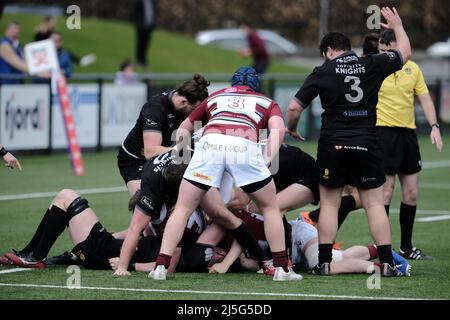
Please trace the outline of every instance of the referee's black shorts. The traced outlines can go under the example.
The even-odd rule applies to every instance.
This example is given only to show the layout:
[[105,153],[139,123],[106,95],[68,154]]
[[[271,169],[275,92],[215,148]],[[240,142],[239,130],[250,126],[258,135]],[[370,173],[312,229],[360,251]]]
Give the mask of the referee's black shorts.
[[422,167],[421,157],[416,133],[414,129],[403,128],[399,127],[391,127],[379,126],[377,129],[378,143],[382,151],[386,175],[396,175],[398,174],[409,175],[417,173],[421,171]]
[[328,188],[338,188],[350,185],[362,189],[372,189],[377,188],[383,185],[385,181],[385,174],[381,150],[376,146],[371,148],[359,146],[352,146],[336,145],[329,143],[319,141],[316,164],[319,183]]

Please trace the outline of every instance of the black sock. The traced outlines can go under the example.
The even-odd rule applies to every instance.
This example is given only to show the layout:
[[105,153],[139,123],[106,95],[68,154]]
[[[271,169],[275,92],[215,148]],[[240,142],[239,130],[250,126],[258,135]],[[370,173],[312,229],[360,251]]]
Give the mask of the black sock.
[[402,251],[408,251],[412,249],[412,238],[413,228],[416,212],[416,206],[406,205],[408,204],[401,203],[400,210],[400,216],[401,238],[401,245],[400,247]]
[[38,227],[35,232],[35,233],[33,237],[30,241],[20,252],[25,254],[33,251],[38,244],[43,232],[45,224],[46,221],[50,211],[48,208],[42,219]]
[[329,243],[325,244],[319,244],[319,265],[321,265],[324,263],[331,263],[332,259],[332,248],[333,244],[332,243]]
[[232,235],[241,246],[248,251],[249,254],[259,262],[264,261],[264,255],[256,240],[252,236],[249,231],[246,225],[242,222],[240,226],[233,230],[229,230]]
[[316,223],[318,222],[320,211],[320,207],[310,212],[309,213],[309,218]]
[[390,205],[384,205],[386,212],[386,213],[389,218],[389,213]]
[[386,263],[387,263],[392,267],[394,267],[394,263],[392,255],[392,246],[390,245],[379,245],[381,246],[377,246],[377,250],[379,259],[381,264]]
[[353,196],[352,195],[349,195],[342,197],[341,204],[338,213],[338,230],[342,224],[345,220],[349,212],[350,212],[356,209],[356,202]]
[[48,215],[46,219],[42,234],[38,244],[33,251],[33,257],[37,260],[42,260],[47,257],[48,253],[55,242],[60,235],[64,230],[68,224],[69,218],[68,214],[63,210],[54,205],[53,205],[49,211]]

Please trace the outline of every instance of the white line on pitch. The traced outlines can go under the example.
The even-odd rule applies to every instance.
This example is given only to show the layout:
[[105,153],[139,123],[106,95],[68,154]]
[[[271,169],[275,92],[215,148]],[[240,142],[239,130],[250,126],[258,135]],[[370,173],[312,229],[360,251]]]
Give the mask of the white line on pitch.
[[14,269],[10,269],[2,270],[1,269],[0,274],[7,274],[12,273],[26,271],[30,271],[35,269],[27,268],[12,268]]
[[360,296],[344,295],[334,295],[312,294],[290,293],[255,292],[211,291],[183,290],[174,290],[154,289],[132,288],[94,287],[81,286],[77,288],[73,288],[65,286],[51,285],[19,284],[0,283],[0,286],[11,287],[43,288],[56,289],[83,290],[113,291],[142,292],[167,293],[192,294],[221,295],[234,295],[257,296],[271,296],[292,297],[321,298],[352,299],[382,300],[424,300],[421,298],[412,298],[388,297]]
[[[56,196],[57,192],[41,192],[39,193],[18,194],[12,195],[0,195],[0,201],[11,200],[29,199],[42,198],[52,197]],[[95,194],[110,193],[123,192],[128,190],[125,186],[120,186],[118,187],[95,188],[90,189],[86,189],[74,190],[78,193],[83,195],[86,194]]]
[[444,161],[424,162],[423,164],[423,168],[425,169],[429,169],[442,168],[450,167],[450,160],[446,160]]
[[421,222],[429,222],[438,221],[449,220],[450,218],[450,214],[446,215],[443,215],[431,217],[421,218],[416,219],[416,221]]

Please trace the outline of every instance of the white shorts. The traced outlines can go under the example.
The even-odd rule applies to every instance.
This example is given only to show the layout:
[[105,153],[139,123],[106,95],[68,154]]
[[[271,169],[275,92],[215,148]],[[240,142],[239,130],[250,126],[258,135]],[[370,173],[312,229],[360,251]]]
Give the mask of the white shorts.
[[244,138],[233,136],[229,136],[222,134],[207,134],[200,139],[196,144],[194,154],[184,175],[185,179],[197,182],[201,184],[217,188],[220,187],[224,172],[228,172],[233,178],[237,186],[241,187],[247,185],[261,181],[271,176],[270,172],[265,164],[259,144]]
[[[317,229],[313,226],[303,221],[299,220],[288,221],[290,222],[292,229],[292,263],[299,264],[301,259],[303,256],[306,258],[308,267],[311,269],[318,264],[318,234]],[[332,249],[332,257],[333,261],[339,261],[343,259],[342,255],[342,251]],[[307,247],[306,251],[304,251],[305,245],[312,240],[316,240],[316,242],[312,244]]]
[[[305,255],[307,262],[308,268],[313,269],[318,263],[318,259],[319,249],[318,247],[319,243],[317,242],[308,247],[306,250]],[[343,260],[343,258],[342,251],[333,249],[332,252],[332,261],[336,262],[339,261]]]

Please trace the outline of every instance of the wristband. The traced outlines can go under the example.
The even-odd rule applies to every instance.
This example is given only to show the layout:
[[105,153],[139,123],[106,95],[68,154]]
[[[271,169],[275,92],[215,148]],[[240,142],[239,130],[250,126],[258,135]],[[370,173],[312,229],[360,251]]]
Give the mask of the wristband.
[[8,152],[5,148],[6,147],[2,147],[0,150],[0,156],[2,156],[2,157],[6,155]]
[[435,123],[431,125],[431,128],[435,127],[439,129],[440,127],[441,126],[437,123]]

